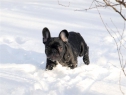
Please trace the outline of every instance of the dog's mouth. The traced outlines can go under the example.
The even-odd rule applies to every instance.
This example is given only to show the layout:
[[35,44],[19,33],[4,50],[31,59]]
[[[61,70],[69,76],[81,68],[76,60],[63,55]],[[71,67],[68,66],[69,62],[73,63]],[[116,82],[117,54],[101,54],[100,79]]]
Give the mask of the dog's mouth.
[[49,56],[51,57],[47,57],[47,59],[53,62],[56,62],[58,59],[54,56]]

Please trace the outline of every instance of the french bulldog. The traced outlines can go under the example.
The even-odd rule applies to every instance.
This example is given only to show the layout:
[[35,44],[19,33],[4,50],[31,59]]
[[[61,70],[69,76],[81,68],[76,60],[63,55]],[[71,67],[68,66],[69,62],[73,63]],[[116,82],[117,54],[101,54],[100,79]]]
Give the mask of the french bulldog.
[[52,70],[59,62],[62,66],[71,67],[69,68],[73,69],[77,67],[77,58],[78,56],[82,57],[83,55],[83,61],[87,66],[90,63],[89,58],[89,48],[83,38],[80,34],[80,33],[73,32],[69,32],[66,30],[65,29],[60,32],[58,37],[51,37],[51,35],[49,29],[45,27],[42,31],[43,41],[43,42],[45,46],[45,53],[47,57],[46,68],[46,70]]

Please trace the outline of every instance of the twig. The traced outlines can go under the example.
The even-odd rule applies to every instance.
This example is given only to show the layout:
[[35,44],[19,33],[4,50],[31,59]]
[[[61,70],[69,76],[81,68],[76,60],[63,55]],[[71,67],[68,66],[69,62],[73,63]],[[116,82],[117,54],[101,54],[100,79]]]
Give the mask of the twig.
[[121,86],[121,72],[120,70],[119,82],[119,87],[122,94],[124,95],[126,94],[122,91]]
[[[96,5],[95,7],[89,7],[88,9],[76,10],[74,11],[85,11],[93,9],[96,9]],[[99,7],[107,7],[107,5],[97,5],[97,9]],[[111,6],[117,6],[121,4],[119,4],[114,4]]]
[[95,0],[93,0],[89,8],[91,8],[91,7]]
[[116,40],[109,30],[108,30],[107,26],[108,27],[106,23],[106,27],[108,32],[113,39],[117,47],[118,56],[119,58],[119,62],[122,69],[122,64],[120,54],[119,48],[118,44]]
[[123,68],[125,69],[126,65],[126,60]]
[[120,1],[122,0],[114,0],[117,2],[121,5],[123,5],[126,9],[126,2],[125,4],[124,0]]
[[[125,45],[122,44],[122,41],[121,43],[119,39],[118,38],[119,41],[123,47],[125,49],[126,49]],[[108,26],[111,31],[115,33],[116,37],[118,35]],[[124,38],[123,40],[125,41]],[[119,33],[119,35],[120,35],[120,34]]]
[[123,72],[126,77],[126,73],[124,69],[122,69]]
[[[113,22],[111,18],[112,25],[113,24],[117,31],[120,36],[121,36],[122,40],[123,40],[126,42],[125,39],[123,39],[123,37],[120,33],[118,29],[114,23]],[[123,33],[121,34],[124,34],[125,26],[125,22],[124,20],[124,24]],[[126,47],[124,45],[125,49],[126,49]]]
[[[121,0],[114,0],[117,1],[118,4],[114,4],[114,3],[110,2],[110,0],[103,0],[104,1],[104,3],[99,1],[101,1],[93,0],[93,1],[88,9],[76,10],[75,11],[87,11],[87,10],[95,9],[97,5],[97,9],[98,7],[104,7],[105,9],[106,7],[110,7],[116,12],[124,19],[124,21],[126,21],[126,17],[124,16],[124,14],[122,14],[122,6],[121,5],[123,5],[126,8],[126,2],[124,2],[124,0],[121,1]],[[120,6],[120,11],[117,10],[115,7],[115,6]],[[93,5],[94,2],[96,6],[95,7],[91,7]],[[96,3],[98,4],[96,5]]]
[[120,70],[120,68],[113,64],[114,63],[108,62],[109,63],[116,68]]
[[[119,49],[120,55],[122,59],[122,63],[121,64],[123,65],[123,59],[124,61],[123,56],[121,52],[121,47],[123,44],[122,43],[124,32],[123,30],[122,34],[120,34],[118,29],[114,23],[113,22],[111,18],[111,21],[116,28],[118,33],[120,36],[121,37],[119,41],[120,43]],[[123,67],[121,68],[124,69]],[[125,49],[126,49],[126,48],[125,47]]]
[[[104,26],[110,35],[114,40],[116,44],[118,53],[118,55],[121,67],[124,74],[126,77],[126,74],[123,67],[122,66],[120,56],[119,50],[117,42],[113,36],[110,32],[108,28],[107,27],[107,26],[104,22],[100,13],[97,7],[96,7],[100,17]],[[120,87],[120,90],[123,95],[124,95],[126,94],[122,91],[121,86],[119,83]],[[96,4],[95,3],[95,5],[96,5]],[[121,78],[121,77],[120,76],[120,78]],[[120,79],[120,81],[121,81],[121,80]]]
[[116,11],[115,12],[119,13],[126,22],[126,19],[122,14],[121,12],[116,9],[116,8],[111,5],[105,0],[102,0],[107,4],[105,5],[112,7],[110,8],[114,8],[112,9]]
[[114,40],[116,44],[118,53],[120,63],[121,67],[122,67],[120,58],[118,49],[118,45],[115,39],[108,29],[102,18],[100,13],[97,7],[96,7],[101,19],[103,24],[110,35]]
[[66,7],[69,7],[70,5],[70,1],[69,4],[67,6],[60,3],[59,0],[57,0],[59,5]]

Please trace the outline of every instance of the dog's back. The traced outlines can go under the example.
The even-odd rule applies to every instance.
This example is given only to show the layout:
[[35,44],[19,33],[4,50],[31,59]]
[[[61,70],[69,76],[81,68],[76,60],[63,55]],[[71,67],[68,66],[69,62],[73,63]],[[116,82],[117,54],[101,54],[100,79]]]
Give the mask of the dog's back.
[[84,40],[80,34],[80,33],[73,32],[69,32],[69,35],[68,40],[72,47],[74,51],[75,52],[77,53],[74,53],[78,55],[76,56],[83,56],[87,46]]

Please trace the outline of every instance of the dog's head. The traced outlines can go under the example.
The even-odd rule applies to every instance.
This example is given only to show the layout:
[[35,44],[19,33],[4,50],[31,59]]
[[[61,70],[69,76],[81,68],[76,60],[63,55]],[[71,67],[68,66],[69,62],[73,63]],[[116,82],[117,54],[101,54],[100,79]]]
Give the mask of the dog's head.
[[69,34],[67,31],[68,30],[62,30],[59,35],[59,37],[51,37],[51,35],[48,29],[49,28],[45,28],[42,30],[43,42],[45,45],[45,51],[47,58],[48,59],[54,62],[55,61],[60,61],[63,57],[65,51],[65,47],[64,43],[67,43],[68,42],[68,38]]

